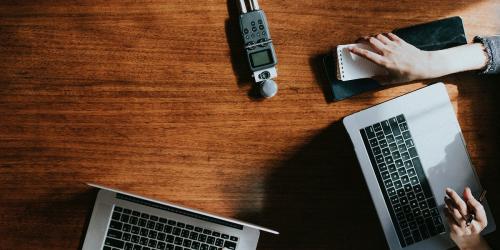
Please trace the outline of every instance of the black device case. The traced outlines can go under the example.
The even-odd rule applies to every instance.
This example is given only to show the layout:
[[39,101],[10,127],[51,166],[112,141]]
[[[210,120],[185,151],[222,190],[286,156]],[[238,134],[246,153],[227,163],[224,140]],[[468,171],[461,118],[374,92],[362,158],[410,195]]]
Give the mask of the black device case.
[[[393,33],[409,43],[420,49],[428,51],[439,50],[466,44],[467,42],[462,20],[459,16],[448,18],[394,30]],[[345,81],[341,81],[336,78],[336,60],[331,52],[323,58],[323,64],[328,82],[333,92],[333,98],[335,101],[345,99],[355,95],[381,87],[378,82],[370,78]]]

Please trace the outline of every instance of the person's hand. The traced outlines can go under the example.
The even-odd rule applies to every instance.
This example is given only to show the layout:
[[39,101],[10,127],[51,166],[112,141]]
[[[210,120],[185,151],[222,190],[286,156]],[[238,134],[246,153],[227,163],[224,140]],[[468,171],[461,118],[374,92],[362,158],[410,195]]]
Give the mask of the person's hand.
[[[445,204],[444,212],[445,212],[450,229],[450,237],[460,249],[490,249],[485,240],[481,237],[480,233],[487,225],[487,218],[482,204],[473,197],[470,188],[466,187],[463,194],[464,200],[462,200],[458,194],[453,190],[449,188],[446,189]],[[476,216],[468,226],[465,218],[471,212]]]
[[390,33],[386,34],[380,34],[370,37],[364,37],[362,40],[370,45],[376,53],[365,49],[354,47],[350,48],[350,51],[355,54],[365,58],[387,69],[389,73],[389,77],[383,77],[381,80],[383,84],[399,83],[413,81],[413,80],[433,78],[439,76],[439,74],[434,73],[432,69],[431,56],[430,52],[421,50],[403,40],[394,34]]

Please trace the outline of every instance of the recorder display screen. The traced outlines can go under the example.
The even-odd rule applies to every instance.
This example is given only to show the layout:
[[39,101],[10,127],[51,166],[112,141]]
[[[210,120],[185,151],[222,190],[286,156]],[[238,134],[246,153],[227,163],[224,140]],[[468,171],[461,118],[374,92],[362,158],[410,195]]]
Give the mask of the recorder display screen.
[[251,54],[250,54],[252,66],[254,67],[258,67],[272,63],[272,59],[271,52],[270,50],[265,50],[263,51],[258,52]]

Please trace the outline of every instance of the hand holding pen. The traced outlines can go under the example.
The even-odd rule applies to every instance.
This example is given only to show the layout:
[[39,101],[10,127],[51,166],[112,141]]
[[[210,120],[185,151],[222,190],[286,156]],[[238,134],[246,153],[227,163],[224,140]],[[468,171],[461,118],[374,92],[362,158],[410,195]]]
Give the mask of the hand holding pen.
[[[480,233],[487,225],[487,219],[485,211],[481,202],[475,199],[471,192],[470,188],[466,187],[463,193],[463,199],[453,190],[449,188],[446,189],[445,204],[445,212],[450,229],[450,236],[460,249],[490,249],[485,240],[481,237]],[[484,199],[485,190],[481,196]]]

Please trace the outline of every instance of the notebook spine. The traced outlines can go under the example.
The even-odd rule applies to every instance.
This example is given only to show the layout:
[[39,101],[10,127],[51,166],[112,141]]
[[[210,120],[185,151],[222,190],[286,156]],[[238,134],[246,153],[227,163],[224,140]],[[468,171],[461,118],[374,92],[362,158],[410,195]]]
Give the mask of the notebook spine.
[[339,68],[341,77],[340,81],[341,80],[345,79],[345,75],[343,65],[343,55],[342,53],[343,49],[341,48],[339,49],[337,49],[338,58]]

